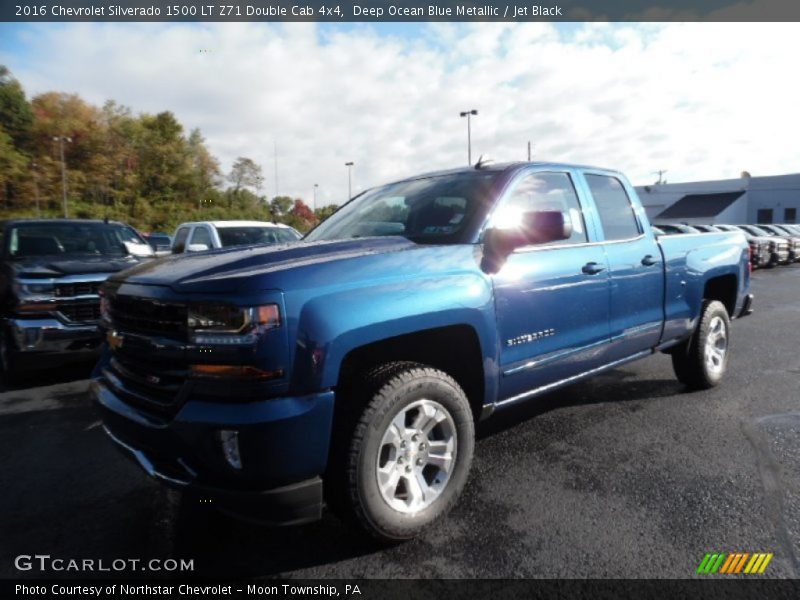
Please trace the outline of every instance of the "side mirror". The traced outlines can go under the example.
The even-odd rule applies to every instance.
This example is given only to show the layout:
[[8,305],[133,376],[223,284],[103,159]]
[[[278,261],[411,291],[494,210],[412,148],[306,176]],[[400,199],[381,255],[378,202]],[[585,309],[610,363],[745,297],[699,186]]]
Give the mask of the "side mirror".
[[573,229],[569,214],[559,211],[535,211],[523,213],[523,229],[527,240],[527,244],[542,244],[569,239],[571,237]]
[[209,246],[206,244],[189,244],[186,248],[186,252],[201,252],[209,250]]
[[572,234],[572,225],[568,214],[560,211],[534,211],[523,213],[520,226],[508,229],[490,228],[484,232],[484,252],[481,268],[488,273],[495,273],[499,271],[510,254],[518,248],[530,245],[543,244],[569,239]]
[[130,255],[140,258],[151,258],[155,256],[154,252],[150,246],[146,244],[139,244],[131,242],[123,242],[123,244]]

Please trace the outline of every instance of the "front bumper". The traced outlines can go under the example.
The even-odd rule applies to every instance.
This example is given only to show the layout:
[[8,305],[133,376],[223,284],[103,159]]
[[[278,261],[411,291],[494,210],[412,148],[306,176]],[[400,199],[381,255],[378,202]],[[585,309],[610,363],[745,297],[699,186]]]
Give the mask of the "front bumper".
[[[333,391],[299,397],[284,397],[248,402],[237,402],[234,396],[214,402],[189,399],[175,416],[168,420],[142,411],[124,402],[123,394],[101,376],[95,376],[91,386],[92,394],[102,413],[104,428],[111,439],[150,476],[171,487],[186,490],[211,502],[212,506],[244,518],[270,524],[294,524],[316,520],[320,517],[322,505],[322,475],[327,464],[333,409]],[[236,431],[241,464],[238,469],[226,461],[220,438],[221,430]]]
[[97,350],[102,342],[102,334],[97,324],[85,324],[67,325],[55,319],[50,318],[36,319],[11,318],[6,320],[7,330],[14,341],[16,349],[23,353],[47,353],[58,354],[76,351],[89,350]]

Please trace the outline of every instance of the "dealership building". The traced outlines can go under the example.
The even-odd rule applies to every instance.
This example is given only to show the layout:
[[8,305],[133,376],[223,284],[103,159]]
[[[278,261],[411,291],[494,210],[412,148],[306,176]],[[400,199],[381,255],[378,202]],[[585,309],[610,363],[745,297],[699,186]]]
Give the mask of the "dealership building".
[[745,172],[740,178],[723,180],[680,183],[664,183],[635,187],[652,223],[673,222],[706,224],[773,223],[797,223],[800,210],[800,173],[775,176],[753,177]]

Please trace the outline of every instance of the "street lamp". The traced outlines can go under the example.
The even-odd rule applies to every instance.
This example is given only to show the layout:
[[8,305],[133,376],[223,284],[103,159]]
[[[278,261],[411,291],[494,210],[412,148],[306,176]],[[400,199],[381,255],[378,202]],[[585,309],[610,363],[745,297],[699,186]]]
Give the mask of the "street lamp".
[[58,141],[60,146],[60,156],[62,175],[62,192],[63,204],[64,218],[68,218],[67,198],[66,177],[66,172],[64,152],[64,142],[72,143],[71,137],[61,136],[54,136],[52,141]]
[[319,186],[319,184],[315,183],[313,187],[313,210],[316,211],[317,207],[317,190]]
[[352,192],[351,177],[352,167],[355,163],[351,161],[352,162],[346,162],[345,165],[348,169],[348,200],[352,198]]
[[472,166],[471,165],[471,116],[477,116],[478,112],[475,108],[470,110],[460,112],[460,117],[466,117],[468,125],[468,165]]
[[37,217],[41,217],[39,198],[38,175],[37,170],[39,165],[34,160],[31,164],[32,175],[33,179],[35,201]]

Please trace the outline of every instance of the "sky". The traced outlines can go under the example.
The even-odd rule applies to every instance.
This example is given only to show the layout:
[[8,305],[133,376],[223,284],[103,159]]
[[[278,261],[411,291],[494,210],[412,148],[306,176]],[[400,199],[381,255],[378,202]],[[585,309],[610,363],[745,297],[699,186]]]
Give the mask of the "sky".
[[[451,23],[368,25],[231,23],[175,24],[72,23],[0,25],[0,59],[22,83],[29,97],[51,90],[75,93],[98,105],[111,98],[137,112],[173,111],[188,130],[198,127],[226,173],[237,156],[248,156],[264,167],[264,192],[312,199],[315,182],[318,186],[318,205],[345,201],[349,189],[346,162],[352,161],[352,192],[410,175],[467,164],[467,123],[458,113],[472,108],[472,156],[487,155],[498,162],[527,159],[527,142],[532,142],[534,160],[589,164],[623,170],[636,185],[654,183],[659,169],[670,182],[738,177],[744,169],[756,176],[800,172],[800,85],[794,64],[800,53],[800,23],[669,23],[647,24]],[[274,150],[277,146],[277,183]]]

